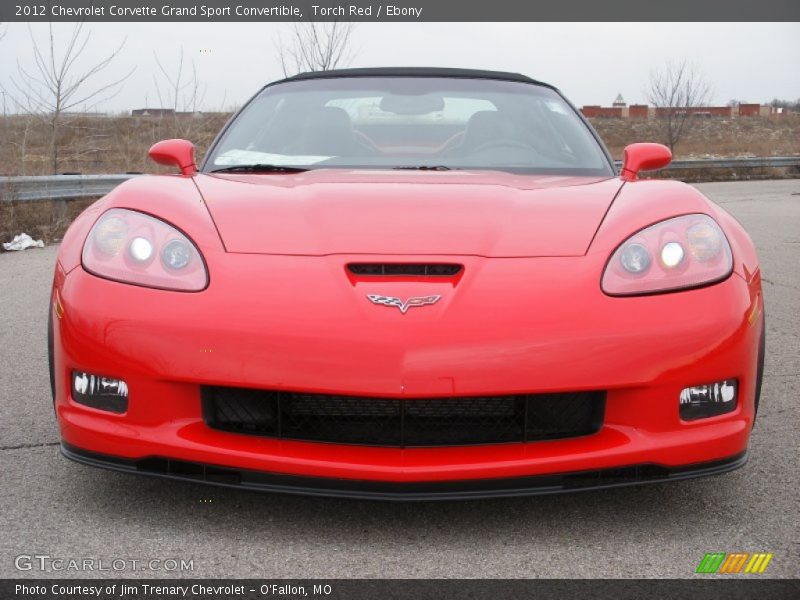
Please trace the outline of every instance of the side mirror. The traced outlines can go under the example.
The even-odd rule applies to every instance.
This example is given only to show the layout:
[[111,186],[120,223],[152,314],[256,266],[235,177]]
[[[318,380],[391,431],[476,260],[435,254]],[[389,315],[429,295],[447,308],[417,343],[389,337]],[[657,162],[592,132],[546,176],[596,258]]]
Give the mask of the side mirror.
[[634,181],[640,171],[657,170],[665,167],[670,164],[672,158],[672,154],[669,148],[661,144],[655,143],[635,143],[625,147],[622,168],[620,175],[623,180],[628,181]]
[[194,154],[194,146],[191,142],[181,139],[171,139],[158,142],[151,147],[148,154],[151,159],[158,164],[169,166],[178,166],[182,175],[189,177],[193,176],[197,171]]

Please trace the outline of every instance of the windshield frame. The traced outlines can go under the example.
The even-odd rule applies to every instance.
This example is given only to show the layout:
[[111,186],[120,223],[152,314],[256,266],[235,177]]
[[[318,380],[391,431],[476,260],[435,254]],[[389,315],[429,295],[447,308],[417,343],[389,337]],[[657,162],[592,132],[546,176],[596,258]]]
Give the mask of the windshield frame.
[[[569,101],[559,89],[549,84],[522,77],[513,79],[504,77],[499,72],[495,78],[488,72],[477,75],[465,71],[463,75],[444,71],[440,73],[431,68],[430,72],[404,73],[370,73],[368,77],[417,79],[424,78],[485,80],[494,81],[512,81],[521,84],[547,88],[556,94],[572,112],[587,130],[596,144],[605,160],[606,173],[583,175],[592,178],[617,176],[619,171],[607,147],[595,129],[579,109]],[[199,171],[205,174],[215,175],[215,166],[211,160],[220,144],[224,141],[229,130],[246,110],[270,88],[316,79],[329,79],[338,78],[360,79],[368,75],[344,73],[339,74],[335,71],[308,73],[271,82],[260,89],[238,110],[228,120],[215,137],[204,155]],[[474,167],[462,169],[468,171],[489,171],[537,175],[557,175],[551,168],[537,174],[536,169],[526,167],[494,166]],[[345,165],[329,164],[317,166],[304,164],[303,171],[327,169],[332,170],[367,170],[384,171],[393,170],[393,167],[384,165]],[[567,176],[581,176],[568,173],[563,174]],[[449,170],[460,170],[457,166]],[[275,173],[260,173],[260,175]]]

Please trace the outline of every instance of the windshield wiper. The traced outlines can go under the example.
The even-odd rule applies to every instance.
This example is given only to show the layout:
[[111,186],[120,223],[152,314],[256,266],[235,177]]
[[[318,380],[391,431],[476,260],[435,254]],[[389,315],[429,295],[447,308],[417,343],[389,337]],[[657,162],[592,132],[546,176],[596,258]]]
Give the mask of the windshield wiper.
[[411,170],[434,171],[446,171],[451,170],[451,167],[446,166],[442,165],[420,165],[416,166],[398,166],[393,169],[400,170]]
[[242,165],[234,165],[212,170],[211,173],[240,172],[250,172],[254,173],[259,172],[270,173],[268,172],[281,173],[296,173],[305,172],[310,169],[306,168],[282,165],[266,164],[244,164]]

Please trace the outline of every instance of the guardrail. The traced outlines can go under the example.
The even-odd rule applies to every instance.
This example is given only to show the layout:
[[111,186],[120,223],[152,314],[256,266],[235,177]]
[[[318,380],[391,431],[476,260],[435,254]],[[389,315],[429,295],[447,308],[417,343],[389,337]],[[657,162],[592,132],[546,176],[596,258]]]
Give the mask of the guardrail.
[[[793,167],[800,167],[800,156],[796,157],[761,157],[696,159],[678,160],[672,161],[667,168],[660,170],[660,172],[675,170],[713,168],[770,168]],[[621,168],[621,161],[614,161],[617,168]]]
[[139,175],[131,174],[119,174],[115,175],[64,175],[40,176],[0,177],[0,201],[25,201],[91,198],[95,198],[105,195],[121,183]]
[[[105,195],[121,183],[139,175],[133,174],[115,174],[111,175],[64,175],[46,176],[0,177],[0,201],[66,200],[84,198],[95,198]],[[800,156],[796,157],[779,157],[677,160],[672,162],[667,168],[659,172],[676,170],[720,168],[765,168],[800,167]],[[617,168],[621,167],[621,161],[616,161]]]

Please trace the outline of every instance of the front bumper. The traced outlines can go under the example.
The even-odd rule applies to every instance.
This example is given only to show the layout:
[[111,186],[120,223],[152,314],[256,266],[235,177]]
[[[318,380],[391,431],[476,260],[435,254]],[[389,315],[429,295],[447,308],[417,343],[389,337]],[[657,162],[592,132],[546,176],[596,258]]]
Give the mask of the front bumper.
[[[223,472],[241,487],[321,494],[420,498],[541,493],[607,485],[608,474],[623,473],[620,485],[722,472],[742,465],[752,425],[758,342],[762,327],[760,291],[735,274],[715,286],[683,293],[625,299],[604,297],[591,274],[574,272],[580,258],[488,259],[462,256],[466,275],[458,283],[339,281],[348,258],[240,256],[218,256],[229,264],[212,270],[210,288],[199,294],[165,292],[104,281],[77,268],[56,282],[61,316],[55,320],[56,409],[66,455],[82,462],[142,472],[161,460],[160,475],[208,481],[197,473]],[[428,448],[365,447],[256,437],[210,429],[202,418],[200,391],[203,384],[388,398],[413,398],[604,390],[607,398],[603,426],[593,435],[551,441]],[[130,391],[130,407],[119,416],[79,405],[70,398],[69,373],[74,369],[125,379]],[[691,422],[680,421],[677,400],[683,387],[732,378],[739,380],[739,402],[733,413]],[[384,292],[403,297],[419,295],[420,289],[443,295],[438,304],[405,313],[366,302],[366,293]],[[520,271],[548,286],[520,286]],[[485,309],[502,301],[503,310]]]
[[749,458],[746,452],[722,460],[671,468],[648,464],[622,468],[502,479],[405,483],[296,476],[228,468],[176,460],[152,458],[138,461],[94,454],[62,443],[61,452],[64,457],[81,464],[127,473],[147,475],[182,481],[199,482],[218,486],[265,492],[275,492],[314,496],[403,501],[458,500],[544,495],[567,492],[584,491],[681,480],[726,473],[744,466]]

